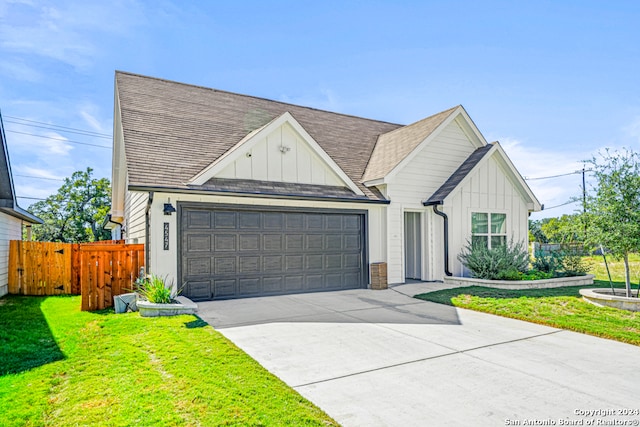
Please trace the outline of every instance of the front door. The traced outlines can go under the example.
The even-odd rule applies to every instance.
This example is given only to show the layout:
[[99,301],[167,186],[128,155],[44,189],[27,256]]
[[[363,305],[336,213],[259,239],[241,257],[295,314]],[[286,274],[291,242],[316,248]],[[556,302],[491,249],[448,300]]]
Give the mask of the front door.
[[421,261],[421,214],[418,212],[405,212],[404,217],[405,265],[405,279],[421,279],[421,272],[422,268]]

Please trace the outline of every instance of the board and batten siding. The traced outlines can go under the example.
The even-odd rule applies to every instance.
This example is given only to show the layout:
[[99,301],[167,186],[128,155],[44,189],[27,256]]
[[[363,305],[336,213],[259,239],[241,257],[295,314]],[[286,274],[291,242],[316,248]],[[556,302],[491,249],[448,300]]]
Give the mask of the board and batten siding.
[[[171,203],[177,208],[177,202],[198,202],[212,204],[263,206],[304,209],[353,210],[367,211],[367,255],[369,263],[386,261],[386,252],[383,245],[386,232],[385,210],[388,205],[367,204],[344,202],[328,202],[297,200],[259,198],[228,196],[217,196],[182,194],[171,194],[155,193],[151,209],[151,221],[150,234],[151,238],[150,259],[150,272],[167,278],[179,287],[178,268],[178,214],[164,215],[163,206],[167,199],[171,197]],[[169,250],[164,250],[164,223],[169,223]]]
[[309,145],[289,124],[285,123],[260,140],[247,152],[217,174],[216,178],[245,179],[322,185],[343,186],[346,185],[338,176],[318,155]]
[[[447,199],[441,210],[449,216],[450,262],[450,269],[454,276],[460,276],[465,275],[464,267],[457,257],[467,243],[471,236],[471,212],[506,213],[507,240],[522,241],[526,242],[528,238],[528,210],[527,205],[517,187],[511,180],[496,158],[499,154],[495,153],[477,167]],[[437,262],[443,266],[443,251],[439,250],[435,254],[438,258]],[[435,244],[440,248],[443,244],[441,231],[434,237],[440,242]],[[437,279],[442,279],[442,269],[439,269],[440,275]],[[437,218],[441,224],[442,218]]]
[[125,198],[125,219],[124,224],[126,239],[127,243],[145,243],[145,213],[148,197],[148,193],[144,192],[139,192],[127,191]]
[[469,156],[476,148],[457,123],[453,121],[438,134],[436,138],[425,147],[393,177],[386,189],[387,196],[391,201],[388,211],[387,249],[388,267],[388,283],[404,283],[404,211],[422,212],[421,232],[423,261],[422,266],[422,280],[435,280],[431,265],[433,260],[429,257],[429,253],[437,253],[440,249],[432,247],[429,243],[429,234],[432,227],[439,224],[432,219],[432,209],[421,204],[442,185]]
[[8,276],[9,244],[9,240],[22,240],[22,221],[16,218],[1,212],[0,213],[0,297],[8,293]]

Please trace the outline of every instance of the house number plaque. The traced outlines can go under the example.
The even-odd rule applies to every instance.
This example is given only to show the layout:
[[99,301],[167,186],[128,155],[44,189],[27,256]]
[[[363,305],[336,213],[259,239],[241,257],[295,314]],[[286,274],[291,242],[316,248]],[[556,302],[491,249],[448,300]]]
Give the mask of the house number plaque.
[[164,250],[169,250],[169,224],[168,222],[164,222]]

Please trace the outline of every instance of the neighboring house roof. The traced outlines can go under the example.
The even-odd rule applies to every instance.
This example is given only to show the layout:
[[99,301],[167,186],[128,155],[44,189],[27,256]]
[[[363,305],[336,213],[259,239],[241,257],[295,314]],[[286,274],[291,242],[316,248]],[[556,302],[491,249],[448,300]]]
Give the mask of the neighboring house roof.
[[[120,107],[129,189],[164,188],[176,191],[195,190],[187,182],[208,167],[251,133],[288,112],[339,167],[369,200],[387,201],[376,188],[368,188],[360,182],[379,135],[392,131],[401,125],[340,114],[259,98],[122,72],[116,72],[116,94]],[[362,199],[361,195],[351,192],[353,199]]]
[[16,199],[13,182],[4,129],[1,114],[0,115],[0,143],[3,147],[0,151],[0,211],[14,217],[25,221],[29,223],[35,224],[44,223],[41,219],[26,211],[18,206]]
[[422,204],[427,206],[437,204],[442,204],[444,200],[464,179],[473,169],[488,152],[493,148],[493,144],[488,144],[475,150],[446,181],[431,197]]

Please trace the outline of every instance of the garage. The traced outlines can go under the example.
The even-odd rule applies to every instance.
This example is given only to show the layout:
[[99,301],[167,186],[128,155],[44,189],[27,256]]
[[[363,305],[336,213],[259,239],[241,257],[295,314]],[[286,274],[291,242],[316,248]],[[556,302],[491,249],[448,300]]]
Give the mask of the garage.
[[179,232],[179,275],[183,286],[182,293],[189,298],[196,301],[366,288],[368,282],[367,278],[365,243],[366,211],[301,210],[253,206],[228,206],[180,203],[178,208]]

